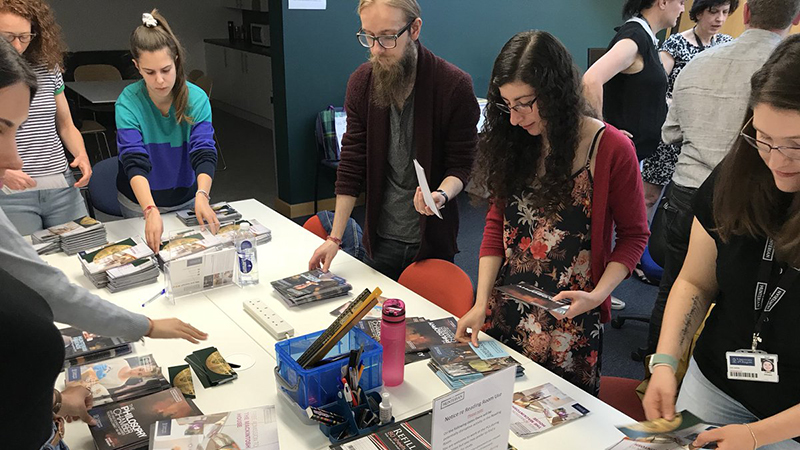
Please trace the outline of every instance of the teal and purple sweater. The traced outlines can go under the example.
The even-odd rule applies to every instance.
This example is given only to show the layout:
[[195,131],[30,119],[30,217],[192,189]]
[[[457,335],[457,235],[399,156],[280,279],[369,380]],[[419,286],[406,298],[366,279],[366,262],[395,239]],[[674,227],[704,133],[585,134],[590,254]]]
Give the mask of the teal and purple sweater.
[[185,121],[180,124],[176,122],[174,107],[170,108],[168,117],[164,117],[149,97],[143,80],[127,87],[116,101],[115,109],[120,170],[117,179],[117,190],[130,200],[137,203],[129,181],[135,176],[140,175],[148,179],[155,205],[162,207],[170,207],[183,204],[194,198],[197,188],[196,182],[198,174],[205,173],[213,178],[217,162],[210,104],[205,92],[197,86],[187,82],[189,96],[185,115],[191,118],[191,123]]

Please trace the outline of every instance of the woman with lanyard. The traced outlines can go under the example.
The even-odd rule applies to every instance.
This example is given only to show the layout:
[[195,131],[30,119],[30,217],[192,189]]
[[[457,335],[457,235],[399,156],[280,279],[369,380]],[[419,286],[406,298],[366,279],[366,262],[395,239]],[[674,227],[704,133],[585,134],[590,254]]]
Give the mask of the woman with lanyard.
[[[706,49],[731,41],[733,37],[719,32],[729,16],[738,8],[738,0],[696,0],[690,9],[689,18],[697,24],[689,30],[671,35],[661,47],[660,57],[665,70],[668,74],[669,84],[667,92],[667,101],[670,102],[675,81],[682,70],[695,56]],[[660,190],[671,181],[680,152],[681,143],[667,144],[661,141],[653,156],[643,161],[642,175],[646,188],[646,205],[651,206],[658,202]]]
[[[507,42],[495,61],[487,98],[486,129],[476,156],[476,182],[486,187],[492,198],[481,245],[476,305],[458,321],[456,338],[477,345],[479,331],[483,331],[593,395],[599,395],[603,324],[610,320],[610,293],[630,274],[643,252],[648,235],[639,170],[632,142],[615,128],[587,115],[580,76],[566,48],[551,34],[541,31],[520,32]],[[503,295],[493,288],[522,282],[556,294],[555,298],[572,300],[564,316]],[[616,240],[612,240],[612,228],[617,227]]]
[[[19,153],[24,163],[21,169],[7,171],[5,178],[6,187],[0,194],[0,206],[20,233],[26,235],[45,228],[63,224],[87,215],[86,207],[78,189],[88,184],[92,171],[82,136],[74,125],[64,91],[64,82],[60,71],[63,66],[63,53],[65,49],[60,30],[49,6],[42,0],[5,0],[0,3],[0,36],[11,44],[30,64],[36,74],[39,88],[31,103],[28,119],[18,133],[16,139]],[[70,167],[79,169],[82,175],[77,183]],[[74,156],[73,162],[68,166],[64,147]]]
[[652,155],[660,142],[661,128],[666,118],[667,110],[666,97],[668,82],[658,54],[656,34],[669,27],[674,27],[680,14],[684,11],[684,0],[626,0],[623,9],[623,17],[628,20],[620,27],[608,47],[608,51],[586,71],[583,79],[586,98],[597,114],[602,113],[603,119],[629,135],[633,141],[640,161]]
[[183,48],[164,17],[156,10],[142,15],[142,23],[131,34],[130,42],[134,63],[144,79],[129,86],[122,92],[115,105],[120,168],[117,179],[118,198],[124,217],[145,217],[145,241],[155,253],[159,251],[163,229],[161,213],[189,209],[193,209],[202,228],[208,225],[214,234],[219,230],[219,220],[210,206],[210,193],[217,160],[209,99],[201,88],[186,81],[184,66],[186,60]]
[[[696,193],[693,206],[695,216],[687,258],[669,296],[657,351],[649,363],[652,375],[643,403],[648,419],[673,419],[675,411],[688,410],[706,422],[726,426],[699,434],[695,446],[717,441],[718,449],[800,449],[800,340],[796,335],[800,312],[800,284],[797,280],[800,259],[800,95],[800,36],[794,35],[779,45],[764,66],[752,76],[750,103],[741,132],[728,155]],[[697,343],[675,405],[677,386],[675,374],[678,359],[685,352],[712,303],[716,303]]]

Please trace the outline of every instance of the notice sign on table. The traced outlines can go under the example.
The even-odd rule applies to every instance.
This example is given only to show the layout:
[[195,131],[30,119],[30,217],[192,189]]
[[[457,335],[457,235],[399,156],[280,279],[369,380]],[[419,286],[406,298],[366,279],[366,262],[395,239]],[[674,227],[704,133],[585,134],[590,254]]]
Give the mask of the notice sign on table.
[[516,371],[516,367],[509,367],[496,373],[434,400],[433,404],[432,447],[437,450],[507,450],[508,446],[510,418]]

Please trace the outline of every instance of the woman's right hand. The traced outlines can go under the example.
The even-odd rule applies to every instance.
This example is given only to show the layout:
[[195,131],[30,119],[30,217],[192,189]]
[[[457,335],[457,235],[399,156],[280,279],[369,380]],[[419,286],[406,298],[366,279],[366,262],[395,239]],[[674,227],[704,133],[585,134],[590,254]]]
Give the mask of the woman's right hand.
[[35,187],[37,183],[34,179],[21,170],[6,170],[2,183],[10,189],[15,190],[22,190]]
[[653,420],[661,418],[672,420],[675,416],[675,402],[677,394],[677,379],[671,367],[667,366],[658,366],[653,369],[643,401],[643,407],[647,420]]
[[147,244],[156,255],[159,251],[159,249],[163,232],[163,221],[157,208],[152,208],[145,213],[145,236]]
[[63,416],[68,423],[79,419],[90,425],[95,425],[95,420],[89,415],[88,410],[92,407],[93,399],[91,392],[83,386],[73,386],[67,388],[61,392],[62,400],[61,408],[59,408],[58,415]]
[[339,251],[339,246],[331,240],[326,240],[322,245],[317,248],[309,262],[309,270],[313,270],[322,268],[323,272],[328,272],[333,259]]
[[[480,329],[483,327],[486,317],[486,310],[485,306],[481,306],[477,304],[461,318],[460,318],[457,324],[456,337],[457,341],[464,343],[468,343],[471,342],[475,347],[479,346],[478,337]],[[471,333],[466,332],[468,328],[471,329]]]

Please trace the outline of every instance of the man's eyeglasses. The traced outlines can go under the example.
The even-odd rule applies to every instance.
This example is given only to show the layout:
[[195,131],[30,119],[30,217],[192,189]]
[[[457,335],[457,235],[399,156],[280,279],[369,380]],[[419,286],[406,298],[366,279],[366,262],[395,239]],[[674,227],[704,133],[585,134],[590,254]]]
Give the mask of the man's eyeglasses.
[[504,103],[500,102],[495,102],[494,105],[502,112],[509,114],[513,110],[520,114],[528,114],[532,112],[533,106],[538,99],[538,97],[536,97],[529,102],[523,103],[518,104],[510,107]]
[[363,31],[359,31],[356,35],[361,45],[366,48],[370,48],[374,46],[375,42],[377,41],[379,45],[385,49],[394,49],[397,45],[397,40],[404,32],[408,31],[416,19],[411,20],[411,21],[394,35],[386,35],[376,36],[365,33]]
[[37,34],[35,33],[24,33],[18,34],[7,32],[0,32],[0,36],[2,36],[7,42],[12,43],[17,38],[21,43],[25,44],[30,43]]
[[752,122],[752,117],[751,117],[740,132],[740,135],[748,144],[762,152],[769,153],[773,150],[776,150],[789,159],[796,160],[800,160],[800,147],[782,146],[774,146],[766,142],[760,140],[753,136],[746,134],[745,131]]

